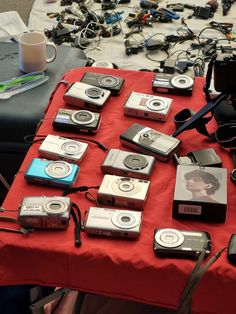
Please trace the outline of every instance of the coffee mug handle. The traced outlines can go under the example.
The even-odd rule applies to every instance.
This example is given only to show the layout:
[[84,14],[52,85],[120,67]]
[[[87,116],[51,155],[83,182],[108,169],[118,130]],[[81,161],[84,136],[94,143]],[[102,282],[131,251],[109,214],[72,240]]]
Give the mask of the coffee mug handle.
[[50,42],[47,42],[46,44],[47,48],[48,46],[52,47],[54,52],[52,57],[48,58],[46,61],[47,63],[51,63],[52,62],[56,59],[57,53],[57,47],[54,43]]

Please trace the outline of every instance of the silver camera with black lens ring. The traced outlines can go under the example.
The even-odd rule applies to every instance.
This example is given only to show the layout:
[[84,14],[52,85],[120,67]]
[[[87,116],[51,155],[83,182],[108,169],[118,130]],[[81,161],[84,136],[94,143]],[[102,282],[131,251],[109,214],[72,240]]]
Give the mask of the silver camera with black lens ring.
[[117,149],[111,149],[108,153],[101,166],[102,173],[112,174],[120,176],[129,176],[134,178],[143,179],[149,179],[154,168],[155,161],[155,157],[142,154],[129,152]]
[[111,93],[110,91],[105,89],[84,83],[80,82],[76,82],[71,85],[71,86],[66,92],[63,97],[64,100],[67,104],[82,108],[93,110],[100,111],[105,103],[109,97]]

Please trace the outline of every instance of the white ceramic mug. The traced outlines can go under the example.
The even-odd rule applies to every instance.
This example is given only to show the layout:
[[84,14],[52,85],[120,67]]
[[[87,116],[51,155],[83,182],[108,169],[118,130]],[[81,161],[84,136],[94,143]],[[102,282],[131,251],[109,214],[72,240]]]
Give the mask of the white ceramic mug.
[[[34,31],[22,34],[18,37],[19,46],[19,67],[22,71],[26,73],[35,72],[41,72],[47,70],[47,63],[53,62],[55,60],[57,53],[57,48],[55,44],[47,41],[47,37],[41,32],[37,31]],[[51,57],[47,57],[47,47],[53,47],[53,54]]]

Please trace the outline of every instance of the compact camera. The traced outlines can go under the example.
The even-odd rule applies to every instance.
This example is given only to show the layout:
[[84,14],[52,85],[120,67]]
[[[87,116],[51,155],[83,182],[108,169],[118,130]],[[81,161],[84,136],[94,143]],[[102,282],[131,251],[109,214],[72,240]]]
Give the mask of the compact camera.
[[178,151],[181,145],[181,141],[171,136],[166,135],[151,128],[143,126],[139,124],[134,124],[128,128],[125,132],[120,135],[120,139],[121,143],[138,151],[145,154],[151,155],[160,160],[165,161],[172,157],[174,153]]
[[152,82],[152,88],[153,92],[165,93],[181,95],[192,95],[193,88],[194,84],[194,79],[191,77],[186,75],[178,74],[180,75],[165,74],[160,73],[156,74]]
[[39,183],[49,185],[65,188],[72,186],[76,180],[80,169],[77,165],[73,164],[63,161],[50,161],[46,159],[33,158],[25,174],[25,178],[27,182]]
[[165,256],[188,257],[197,259],[202,251],[205,250],[206,256],[210,253],[211,247],[211,240],[209,232],[180,230],[168,228],[160,229],[162,228],[157,228],[154,232],[153,248],[156,255]]
[[124,106],[124,114],[132,116],[140,117],[149,119],[154,120],[162,121],[166,121],[171,109],[171,107],[172,99],[164,97],[162,97],[146,94],[136,92],[132,92]]
[[115,237],[133,238],[137,238],[140,234],[142,218],[142,213],[129,210],[123,210],[106,208],[96,207],[91,207],[87,210],[86,217],[84,223],[84,229],[87,234],[96,235]]
[[118,95],[121,91],[123,87],[125,81],[123,78],[116,76],[106,74],[102,74],[90,72],[85,72],[81,80],[81,82],[92,85],[98,87],[106,89],[110,91],[112,95]]
[[65,229],[68,227],[69,223],[71,206],[71,202],[70,198],[66,197],[54,196],[50,197],[44,196],[33,196],[31,197],[24,197],[19,207],[18,221],[21,226],[25,228],[46,229]]
[[112,205],[122,206],[134,209],[141,210],[144,208],[149,190],[150,181],[133,178],[117,176],[113,175],[106,174],[103,179],[98,191],[97,197],[99,202],[103,204]]
[[38,151],[40,156],[47,159],[60,160],[62,160],[73,163],[77,163],[81,161],[84,156],[86,151],[87,151],[88,145],[87,143],[80,142],[75,140],[71,140],[63,137],[52,135],[48,135],[44,140],[40,146]]
[[91,134],[96,133],[99,128],[101,121],[101,117],[100,113],[93,112],[86,110],[77,110],[79,111],[60,108],[57,113],[54,119],[53,124],[53,128],[56,130],[69,131],[76,132],[89,133]]
[[155,162],[155,158],[152,156],[124,151],[117,149],[111,149],[108,153],[101,166],[102,173],[113,174],[119,176],[127,176],[140,179],[149,179],[153,170]]
[[218,55],[217,56],[214,63],[214,87],[216,91],[224,93],[231,93],[235,96],[236,86],[235,80],[236,66],[236,56],[235,52],[234,52],[230,54],[228,53],[222,53]]
[[63,97],[64,100],[67,104],[75,106],[82,108],[87,108],[93,110],[101,110],[104,104],[107,100],[111,93],[109,90],[104,89],[80,82],[76,82],[71,85],[71,86],[66,92]]

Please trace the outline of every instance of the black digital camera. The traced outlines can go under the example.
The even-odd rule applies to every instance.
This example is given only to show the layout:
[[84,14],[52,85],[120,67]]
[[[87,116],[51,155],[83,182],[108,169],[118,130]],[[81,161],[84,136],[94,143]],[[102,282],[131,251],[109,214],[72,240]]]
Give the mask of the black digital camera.
[[177,257],[187,257],[197,259],[200,253],[205,249],[205,257],[210,253],[211,247],[211,240],[209,232],[186,230],[180,230],[168,228],[158,228],[154,230],[154,234],[153,249],[156,255],[164,256]]
[[222,53],[218,55],[217,56],[214,63],[214,86],[216,91],[223,93],[227,93],[236,94],[236,85],[235,81],[236,69],[236,53],[234,52],[230,54],[228,53]]
[[85,132],[91,134],[96,133],[100,125],[101,120],[101,116],[99,113],[93,112],[86,110],[72,110],[60,108],[57,113],[54,119],[53,124],[53,128],[56,130],[68,131],[77,132]]
[[102,74],[90,72],[85,72],[81,80],[81,82],[92,85],[98,87],[106,89],[110,91],[112,95],[118,95],[121,91],[123,87],[125,81],[123,78],[116,76],[106,74]]
[[185,95],[187,96],[192,95],[193,88],[194,84],[194,80],[192,77],[182,74],[176,75],[165,73],[157,73],[154,78],[152,82],[152,89],[154,93],[164,93],[181,95]]

